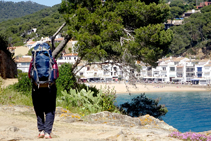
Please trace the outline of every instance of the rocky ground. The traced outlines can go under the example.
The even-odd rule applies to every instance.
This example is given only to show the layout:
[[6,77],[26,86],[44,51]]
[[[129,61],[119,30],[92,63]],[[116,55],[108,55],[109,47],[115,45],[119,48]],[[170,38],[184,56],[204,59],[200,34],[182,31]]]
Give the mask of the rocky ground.
[[[148,115],[137,118],[133,118],[124,115],[107,112],[103,112],[91,115],[81,118],[80,115],[71,113],[71,112],[59,107],[57,109],[55,122],[52,134],[53,140],[58,141],[170,141],[174,141],[179,140],[167,136],[173,131],[177,131],[175,129],[164,122],[154,118]],[[38,132],[36,126],[36,118],[32,107],[19,106],[5,105],[0,105],[0,141],[15,141],[22,140],[20,141],[29,140],[45,140],[43,139],[37,139]]]

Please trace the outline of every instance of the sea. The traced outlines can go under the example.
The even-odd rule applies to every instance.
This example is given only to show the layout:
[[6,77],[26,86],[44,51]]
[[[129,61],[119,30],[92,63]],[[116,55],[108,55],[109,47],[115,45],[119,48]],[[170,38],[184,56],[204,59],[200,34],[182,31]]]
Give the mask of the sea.
[[[164,116],[162,118],[166,123],[172,126],[177,129],[181,132],[201,132],[211,130],[211,91],[207,91],[203,92],[161,92],[145,93],[147,97],[152,99],[161,98],[159,104],[163,104],[167,107],[168,111],[168,113]],[[123,94],[117,94],[116,103],[117,106],[126,102],[130,102],[132,98],[133,98],[139,95],[140,94],[132,94],[130,95],[127,93]]]

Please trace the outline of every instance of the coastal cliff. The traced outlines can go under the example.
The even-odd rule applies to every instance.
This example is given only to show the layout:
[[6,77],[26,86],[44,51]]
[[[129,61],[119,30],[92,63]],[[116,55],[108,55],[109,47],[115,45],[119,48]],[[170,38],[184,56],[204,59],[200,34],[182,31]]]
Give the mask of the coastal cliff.
[[[80,141],[86,140],[91,141],[127,141],[129,140],[134,141],[167,141],[171,140],[173,141],[180,140],[175,138],[169,137],[169,134],[178,130],[160,120],[148,115],[133,118],[129,116],[113,113],[107,112],[107,111],[89,115],[84,117],[74,113],[60,107],[57,107],[56,111],[56,115],[55,122],[52,134],[53,140],[57,140]],[[0,140],[4,141],[9,140],[38,140],[36,136],[38,133],[36,126],[36,118],[32,107],[20,106],[4,105],[0,105]]]

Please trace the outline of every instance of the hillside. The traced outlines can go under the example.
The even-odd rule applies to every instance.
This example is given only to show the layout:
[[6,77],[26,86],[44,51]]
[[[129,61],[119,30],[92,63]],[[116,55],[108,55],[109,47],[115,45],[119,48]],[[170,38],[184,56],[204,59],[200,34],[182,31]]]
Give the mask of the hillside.
[[[0,23],[0,35],[2,35],[6,37],[6,40],[7,38],[10,45],[16,46],[23,45],[23,42],[30,38],[36,38],[33,40],[39,40],[41,37],[52,36],[60,26],[61,26],[64,21],[64,20],[61,14],[60,15],[58,9],[60,5],[55,5],[55,6],[43,9],[39,11],[32,14],[10,20],[5,21]],[[37,28],[37,34],[33,33],[34,34],[27,34],[28,31],[32,29],[33,28]]]
[[[171,44],[168,52],[168,56],[182,56],[201,59],[206,58],[210,58],[211,56],[211,23],[210,25],[211,19],[211,5],[205,7],[201,9],[201,13],[197,13],[193,14],[188,18],[184,19],[183,24],[179,26],[170,27],[174,34],[174,37]],[[10,20],[5,21],[0,23],[0,35],[5,36],[11,46],[19,46],[23,45],[25,41],[32,38],[33,40],[37,41],[41,39],[41,37],[52,36],[56,31],[60,27],[64,21],[63,16],[59,13],[58,8],[59,10],[60,5],[55,5],[55,6],[43,9],[32,14]],[[26,33],[33,28],[37,28],[37,33],[28,34]],[[62,31],[67,31],[67,27],[66,25],[60,33],[65,33]]]
[[29,1],[25,2],[21,1],[22,2],[13,3],[15,2],[8,2],[0,1],[0,22],[15,18],[20,17],[34,13],[41,10],[45,8],[47,8],[47,6],[41,5],[34,2]]

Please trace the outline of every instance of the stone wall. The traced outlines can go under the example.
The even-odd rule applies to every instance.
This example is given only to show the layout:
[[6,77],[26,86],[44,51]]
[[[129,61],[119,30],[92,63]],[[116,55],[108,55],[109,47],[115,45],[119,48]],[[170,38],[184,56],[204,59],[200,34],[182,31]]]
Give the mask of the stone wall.
[[0,76],[5,79],[8,78],[15,78],[16,75],[17,77],[17,66],[16,64],[11,57],[6,54],[3,50],[0,50]]

